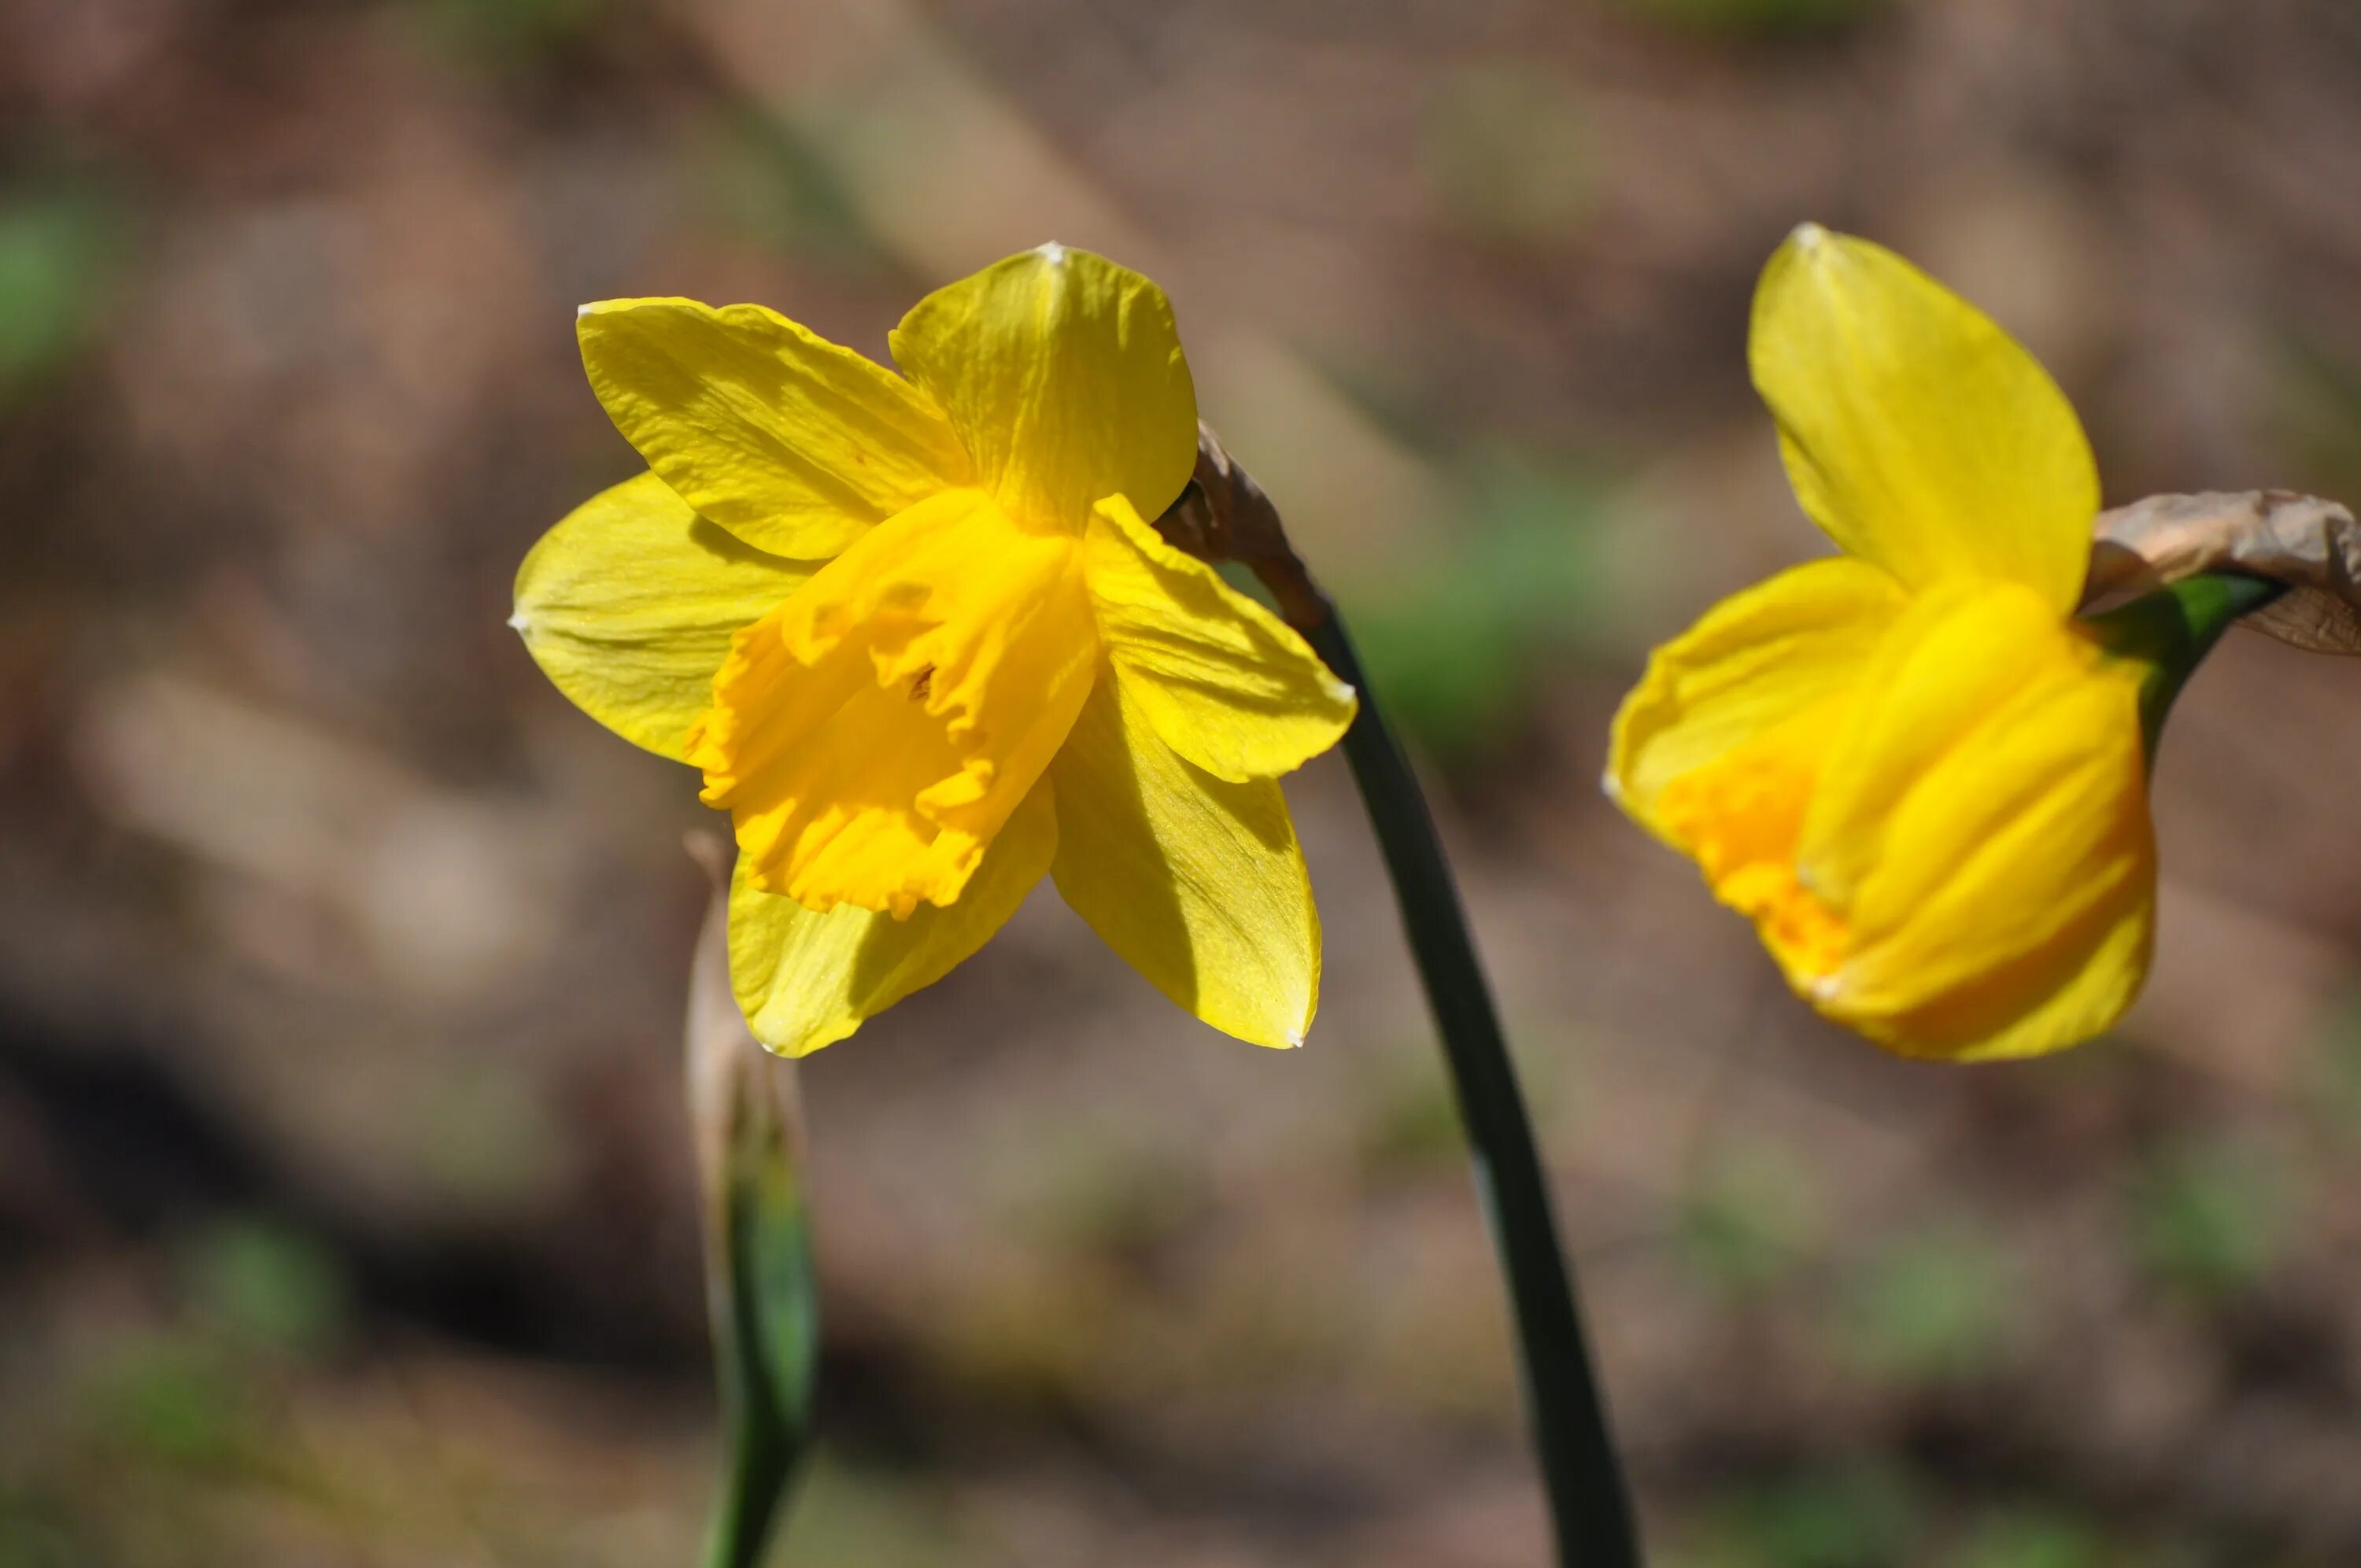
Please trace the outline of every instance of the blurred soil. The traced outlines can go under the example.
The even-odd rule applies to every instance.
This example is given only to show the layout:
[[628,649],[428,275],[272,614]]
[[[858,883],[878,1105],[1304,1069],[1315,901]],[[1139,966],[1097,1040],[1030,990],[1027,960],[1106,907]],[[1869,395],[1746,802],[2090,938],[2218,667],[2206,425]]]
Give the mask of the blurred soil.
[[[0,1565],[686,1563],[708,1488],[711,1429],[677,1054],[685,970],[703,894],[679,837],[700,819],[689,777],[603,733],[546,685],[503,624],[513,567],[544,527],[634,465],[583,385],[569,328],[578,301],[644,293],[763,301],[868,352],[920,290],[1050,236],[1148,268],[1174,291],[1208,413],[1272,490],[1365,633],[1380,685],[1422,740],[1539,1108],[1598,1345],[1662,1562],[1678,1568],[2048,1568],[2361,1563],[2360,669],[2234,638],[2182,700],[2157,782],[2168,891],[2157,980],[2117,1037],[2051,1061],[1962,1072],[1895,1062],[1815,1024],[1685,868],[1615,816],[1596,792],[1608,716],[1647,650],[1723,592],[1812,551],[1742,366],[1753,271],[1801,218],[1883,238],[1985,305],[2043,356],[2085,413],[2110,495],[2277,484],[2361,499],[2361,16],[2342,0],[1501,0],[1365,6],[1323,0],[11,0],[0,5]],[[1306,1050],[1275,1057],[1214,1036],[1159,1000],[1045,894],[976,961],[806,1067],[827,1290],[829,1448],[781,1560],[796,1563],[1503,1568],[1543,1560],[1498,1298],[1429,1040],[1347,782],[1331,759],[1291,789],[1328,923],[1326,1004]]]

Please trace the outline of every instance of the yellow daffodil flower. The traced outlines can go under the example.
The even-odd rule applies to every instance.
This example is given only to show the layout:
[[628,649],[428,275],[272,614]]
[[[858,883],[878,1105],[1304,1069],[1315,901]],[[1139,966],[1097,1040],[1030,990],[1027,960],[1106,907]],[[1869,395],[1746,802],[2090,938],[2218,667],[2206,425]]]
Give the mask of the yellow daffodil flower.
[[2154,665],[2108,652],[2074,614],[2086,574],[2100,490],[2090,448],[2070,405],[2039,364],[1983,315],[1884,248],[1806,225],[1769,261],[1753,302],[1749,358],[1799,502],[1843,554],[1794,567],[1724,601],[1655,655],[1615,719],[1606,785],[1628,814],[1698,864],[1717,897],[1750,917],[1795,990],[1825,1014],[1898,1053],[1960,1059],[2029,1055],[2066,1047],[2109,1028],[2138,992],[2150,959],[2157,872],[2139,697]]
[[1194,392],[1167,298],[1150,280],[1095,256],[1051,245],[1003,261],[921,300],[889,338],[901,376],[763,307],[645,298],[584,306],[577,333],[593,390],[652,471],[602,492],[553,528],[520,569],[513,624],[559,689],[624,738],[703,772],[705,802],[731,813],[739,850],[729,917],[733,988],[759,1039],[791,1055],[825,1046],[974,953],[1046,872],[1071,906],[1148,980],[1216,1029],[1267,1046],[1300,1044],[1316,1006],[1320,927],[1279,777],[1340,739],[1356,701],[1294,631],[1149,526],[1191,479],[1198,442]]

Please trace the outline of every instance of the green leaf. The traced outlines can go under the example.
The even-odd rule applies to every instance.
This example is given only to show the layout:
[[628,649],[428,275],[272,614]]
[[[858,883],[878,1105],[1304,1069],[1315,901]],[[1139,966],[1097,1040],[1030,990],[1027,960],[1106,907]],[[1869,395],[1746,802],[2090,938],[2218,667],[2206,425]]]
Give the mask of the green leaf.
[[707,1568],[748,1568],[759,1563],[809,1452],[819,1336],[817,1284],[801,1168],[801,1137],[791,1064],[764,1051],[748,1029],[730,987],[726,930],[728,874],[722,850],[708,844],[697,855],[716,876],[714,895],[694,961],[685,1036],[689,1105],[703,1190],[709,1317],[725,1428],[726,1466],[706,1553]]

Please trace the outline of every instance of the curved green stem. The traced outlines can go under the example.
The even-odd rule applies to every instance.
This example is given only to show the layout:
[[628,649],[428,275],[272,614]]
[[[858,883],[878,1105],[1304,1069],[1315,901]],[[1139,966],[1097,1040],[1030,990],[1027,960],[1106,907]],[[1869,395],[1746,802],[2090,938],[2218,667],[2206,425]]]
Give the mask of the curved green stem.
[[2228,628],[2240,617],[2266,607],[2288,590],[2280,582],[2233,573],[2204,573],[2176,581],[2088,620],[2092,634],[2114,656],[2142,660],[2151,666],[2140,691],[2140,713],[2148,759],[2152,766],[2166,717],[2187,680]]
[[1343,744],[1388,868],[1405,930],[1439,1033],[1473,1158],[1474,1173],[1511,1303],[1529,1420],[1551,1513],[1560,1568],[1633,1568],[1641,1560],[1634,1521],[1554,1219],[1546,1179],[1493,1002],[1438,834],[1417,779],[1387,724],[1335,608],[1311,578],[1268,497],[1201,423],[1198,461],[1191,480],[1156,522],[1166,540],[1203,561],[1244,565],[1262,582],[1284,617],[1361,698]]
[[1422,790],[1370,690],[1343,622],[1323,598],[1317,614],[1290,617],[1325,662],[1360,693],[1360,709],[1345,739],[1345,750],[1387,864],[1412,953],[1440,1035],[1472,1153],[1474,1173],[1507,1283],[1518,1341],[1528,1413],[1564,1568],[1629,1568],[1641,1561],[1635,1526],[1552,1210],[1546,1179],[1511,1060],[1452,873]]

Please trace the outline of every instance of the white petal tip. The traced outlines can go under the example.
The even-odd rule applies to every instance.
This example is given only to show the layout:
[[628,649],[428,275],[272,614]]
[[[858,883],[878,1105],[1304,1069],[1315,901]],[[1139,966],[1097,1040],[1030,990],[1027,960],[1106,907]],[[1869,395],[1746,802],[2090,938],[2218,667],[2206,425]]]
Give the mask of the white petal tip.
[[577,306],[577,320],[584,318],[594,313],[596,309],[596,304],[587,302]]
[[531,623],[528,617],[522,609],[518,609],[507,620],[506,625],[522,634],[529,631]]
[[1049,241],[1037,247],[1036,252],[1052,266],[1061,266],[1068,254],[1068,248],[1059,242]]
[[1842,971],[1839,970],[1812,980],[1807,986],[1810,998],[1817,1003],[1827,1003],[1837,999],[1845,989]]
[[1356,690],[1350,684],[1331,675],[1328,680],[1327,694],[1330,700],[1342,704],[1356,703],[1358,697]]
[[1305,1036],[1304,1031],[1290,1031],[1286,1036],[1285,1043],[1288,1048],[1299,1048],[1304,1044]]
[[1622,787],[1613,772],[1609,770],[1602,773],[1599,779],[1599,787],[1603,795],[1611,802],[1620,805],[1623,795]]
[[1798,224],[1791,233],[1790,242],[1799,249],[1809,250],[1817,247],[1829,238],[1829,232],[1817,223],[1808,222]]

